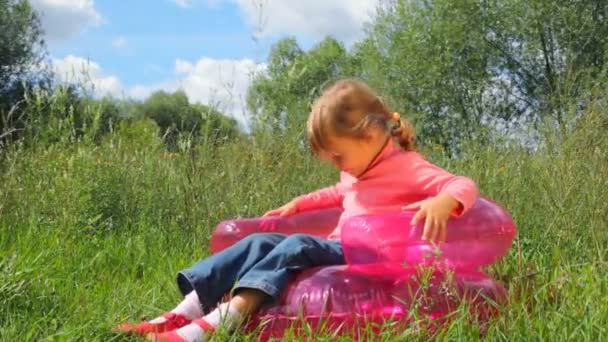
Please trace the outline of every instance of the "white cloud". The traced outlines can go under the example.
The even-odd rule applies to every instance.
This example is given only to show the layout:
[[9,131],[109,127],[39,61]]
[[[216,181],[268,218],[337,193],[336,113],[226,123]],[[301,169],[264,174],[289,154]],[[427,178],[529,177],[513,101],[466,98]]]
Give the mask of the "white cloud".
[[202,58],[194,62],[181,59],[176,59],[174,67],[174,77],[165,81],[154,84],[125,87],[117,77],[106,73],[98,63],[73,55],[69,55],[61,59],[53,58],[53,68],[59,80],[64,82],[84,84],[86,89],[92,89],[96,96],[112,95],[118,97],[128,96],[135,99],[144,100],[152,93],[159,90],[173,92],[181,88],[188,96],[189,100],[193,103],[197,102],[213,106],[221,112],[236,119],[241,127],[248,129],[250,121],[245,102],[246,93],[254,74],[264,71],[266,64],[259,64],[249,59],[242,59],[238,60]]
[[191,7],[192,5],[192,0],[170,0],[175,3],[179,6],[185,8]]
[[[170,1],[175,3],[179,6],[183,8],[191,8],[196,0],[170,0]],[[215,7],[225,0],[205,0],[205,4],[210,7]]]
[[167,87],[160,85],[152,86],[136,85],[129,90],[129,95],[134,98],[139,100],[143,100],[148,97],[151,93],[157,90],[163,89],[164,90],[168,90]]
[[266,0],[232,0],[237,2],[250,25],[259,30],[259,36],[270,36],[278,34],[303,34],[312,36],[317,39],[328,35],[332,35],[341,40],[351,42],[361,36],[364,22],[369,20],[380,0],[316,0],[298,1]]
[[363,35],[363,24],[369,20],[382,0],[308,0],[304,1],[286,0],[170,0],[183,7],[191,7],[196,3],[203,3],[211,8],[227,2],[235,3],[239,8],[244,18],[255,31],[258,37],[271,37],[281,34],[293,35],[298,36],[303,35],[318,39],[331,35],[347,43],[352,43]]
[[108,94],[116,96],[120,95],[123,89],[120,80],[115,76],[105,74],[99,64],[78,56],[69,55],[61,59],[53,58],[52,63],[53,70],[60,81],[71,83],[76,83],[84,85],[88,89],[92,89],[96,95],[103,96]]
[[219,111],[236,119],[242,127],[248,127],[250,119],[246,109],[245,101],[246,93],[253,75],[264,70],[265,65],[257,63],[249,59],[234,60],[230,59],[220,59],[202,58],[195,62],[192,62],[180,59],[176,60],[174,68],[175,74],[175,79],[150,86],[137,85],[127,92],[135,98],[144,99],[153,92],[161,89],[170,92],[180,89],[184,90],[191,102],[198,102],[216,107]]
[[168,92],[173,92],[179,89],[177,82],[173,81],[166,81],[153,84],[145,85],[140,84],[131,87],[126,91],[128,96],[134,99],[143,101],[153,93],[162,90]]
[[53,41],[66,39],[79,33],[87,27],[100,25],[103,21],[102,17],[95,8],[94,0],[30,0],[30,2],[40,15],[42,26],[45,31],[45,35],[47,39]]
[[231,114],[235,118],[242,123],[248,120],[245,104],[246,93],[253,76],[263,70],[265,66],[248,59],[235,60],[202,58],[193,64],[182,60],[176,60],[176,71],[178,75],[178,82],[192,101],[196,101],[212,105],[217,105],[220,111]]
[[122,36],[117,36],[112,42],[112,46],[116,48],[123,48],[127,46],[127,41],[126,37]]

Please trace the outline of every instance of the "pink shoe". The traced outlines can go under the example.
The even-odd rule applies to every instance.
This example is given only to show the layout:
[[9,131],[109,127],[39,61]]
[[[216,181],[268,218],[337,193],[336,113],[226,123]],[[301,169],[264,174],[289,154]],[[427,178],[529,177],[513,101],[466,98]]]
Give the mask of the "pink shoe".
[[144,322],[136,324],[124,323],[119,325],[114,328],[115,331],[128,335],[135,335],[144,336],[151,333],[161,333],[174,330],[182,327],[191,323],[193,321],[182,315],[171,312],[165,312],[162,316],[167,319],[163,322],[157,323]]
[[[149,333],[146,337],[149,341],[158,342],[186,342],[186,340],[182,337],[175,331],[168,331],[161,333]],[[204,319],[197,319],[192,321],[192,324],[198,325],[203,331],[207,332],[211,332],[215,330],[213,326]]]

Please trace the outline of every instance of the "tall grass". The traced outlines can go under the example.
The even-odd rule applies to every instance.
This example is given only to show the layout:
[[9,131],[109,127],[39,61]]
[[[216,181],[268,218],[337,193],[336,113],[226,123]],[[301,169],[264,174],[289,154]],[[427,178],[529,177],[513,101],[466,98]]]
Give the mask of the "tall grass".
[[[115,323],[157,314],[173,306],[180,298],[175,281],[176,272],[208,254],[208,239],[217,222],[227,218],[256,216],[296,196],[336,181],[336,173],[312,158],[299,144],[301,136],[262,134],[219,146],[201,145],[188,147],[186,137],[179,152],[167,152],[153,123],[146,121],[124,122],[102,138],[88,139],[86,134],[64,139],[66,126],[57,121],[48,126],[49,131],[26,146],[18,143],[4,149],[0,171],[0,335],[1,341],[50,340],[122,340],[109,330]],[[450,159],[434,148],[424,150],[432,161],[456,173],[466,174],[477,181],[483,194],[499,202],[512,214],[519,231],[510,254],[486,270],[505,284],[511,297],[501,316],[489,325],[486,337],[492,340],[605,340],[608,333],[608,192],[608,147],[606,107],[600,104],[590,107],[584,119],[565,136],[548,132],[538,153],[521,149],[471,144],[461,159]],[[438,339],[477,339],[479,331],[462,319],[438,335]],[[403,337],[381,336],[386,339],[421,338],[407,331]]]

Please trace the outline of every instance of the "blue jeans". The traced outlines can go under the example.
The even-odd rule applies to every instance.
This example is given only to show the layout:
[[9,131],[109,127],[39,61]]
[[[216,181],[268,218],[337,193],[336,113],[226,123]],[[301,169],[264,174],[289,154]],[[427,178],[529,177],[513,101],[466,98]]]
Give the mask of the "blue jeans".
[[264,305],[272,304],[278,299],[282,291],[297,272],[317,266],[346,264],[340,240],[329,240],[304,234],[297,234],[289,235],[273,233],[256,233],[246,237],[229,247],[200,261],[190,268],[180,271],[177,276],[177,281],[179,288],[183,295],[196,291],[204,311],[209,310],[217,305],[224,295],[230,291],[233,295],[240,290],[246,288],[259,290],[267,295]]

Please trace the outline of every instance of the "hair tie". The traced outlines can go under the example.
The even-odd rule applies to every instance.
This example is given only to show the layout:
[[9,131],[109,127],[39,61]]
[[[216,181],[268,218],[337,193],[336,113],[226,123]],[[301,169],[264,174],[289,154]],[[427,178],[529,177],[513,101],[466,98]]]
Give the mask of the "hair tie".
[[395,121],[395,123],[392,128],[391,130],[393,134],[395,133],[402,128],[403,124],[400,118],[400,114],[397,112],[393,112],[391,115],[392,122],[393,121]]

